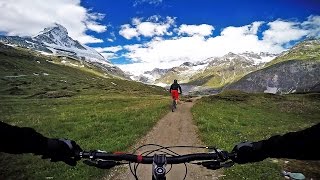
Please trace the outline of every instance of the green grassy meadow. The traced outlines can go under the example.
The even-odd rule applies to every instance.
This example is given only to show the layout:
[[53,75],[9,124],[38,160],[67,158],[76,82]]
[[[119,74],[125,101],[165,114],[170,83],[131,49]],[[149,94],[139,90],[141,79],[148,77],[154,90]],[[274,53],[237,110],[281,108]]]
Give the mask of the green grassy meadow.
[[[225,92],[219,95],[206,97],[197,102],[192,111],[195,121],[199,128],[200,135],[203,141],[208,145],[214,145],[219,148],[231,151],[235,144],[244,141],[256,141],[264,139],[277,134],[283,134],[287,132],[300,130],[311,126],[320,122],[320,94],[297,94],[282,96],[266,94],[251,94],[235,92]],[[320,177],[320,162],[294,161],[289,160],[289,164],[284,165],[283,160],[275,161],[272,159],[267,159],[261,162],[243,165],[237,165],[224,171],[226,176],[222,179],[284,179],[280,175],[281,169],[303,172],[307,177],[316,179]]]
[[[168,112],[168,107],[169,101],[161,96],[140,97],[132,96],[101,96],[89,95],[69,98],[49,99],[7,99],[0,102],[1,107],[0,112],[2,121],[19,126],[26,126],[35,128],[37,131],[48,137],[68,138],[75,140],[85,150],[98,149],[109,151],[118,151],[125,150],[129,147],[148,131],[157,121],[163,115]],[[0,153],[0,179],[44,179],[51,176],[55,179],[96,179],[105,175],[106,171],[100,170],[86,166],[81,163],[75,167],[71,167],[62,163],[52,163],[47,160],[42,160],[39,156],[35,156],[30,154],[24,155],[12,155]]]
[[[93,68],[88,67],[82,68],[75,68],[59,64],[59,58],[52,61],[52,57],[36,56],[32,53],[24,50],[6,49],[0,49],[0,120],[13,125],[31,127],[48,137],[59,138],[66,138],[74,140],[85,150],[99,149],[109,151],[117,151],[126,150],[148,131],[152,128],[157,121],[170,110],[170,101],[167,92],[162,88],[154,86],[149,86],[139,83],[104,75]],[[0,153],[0,179],[98,179],[106,175],[106,171],[86,166],[80,162],[75,168],[61,162],[52,163],[48,160],[44,160],[39,156],[35,156],[31,154],[15,155]]]

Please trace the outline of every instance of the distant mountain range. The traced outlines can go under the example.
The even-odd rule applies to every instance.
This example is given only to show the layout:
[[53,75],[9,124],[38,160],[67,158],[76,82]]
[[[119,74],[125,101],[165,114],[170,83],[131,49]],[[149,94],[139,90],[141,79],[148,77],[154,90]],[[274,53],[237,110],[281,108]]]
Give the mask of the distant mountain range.
[[116,76],[124,78],[128,78],[126,74],[119,68],[108,61],[99,53],[93,49],[78,42],[69,37],[68,32],[66,28],[59,24],[56,23],[49,27],[46,28],[37,35],[32,37],[6,36],[0,35],[0,42],[8,45],[21,47],[36,51],[46,55],[51,55],[68,58],[89,64],[101,69],[107,73]]
[[236,82],[230,85],[225,87],[225,89],[241,90],[247,92],[262,92],[276,94],[298,93],[313,92],[320,92],[320,39],[310,39],[302,42],[296,45],[289,50],[282,53],[276,58],[265,65],[265,67],[257,71],[248,74]]
[[187,62],[184,63],[179,66],[168,69],[160,69],[156,68],[151,71],[144,72],[142,75],[134,77],[134,79],[145,83],[166,84],[171,84],[175,78],[181,83],[200,86],[206,86],[218,88],[222,87],[227,84],[236,80],[248,73],[256,70],[264,66],[265,63],[273,59],[277,56],[276,54],[264,53],[259,53],[247,52],[239,54],[235,54],[231,52],[221,57],[209,58],[195,63]]

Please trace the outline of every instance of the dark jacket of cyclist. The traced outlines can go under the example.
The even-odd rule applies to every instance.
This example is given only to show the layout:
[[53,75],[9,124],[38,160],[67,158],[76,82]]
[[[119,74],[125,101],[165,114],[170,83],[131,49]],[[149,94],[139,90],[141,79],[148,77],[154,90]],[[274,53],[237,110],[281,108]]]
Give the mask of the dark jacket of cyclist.
[[42,158],[50,158],[52,162],[62,161],[69,165],[76,165],[77,158],[75,157],[75,153],[81,151],[81,148],[73,141],[68,140],[64,139],[56,139],[48,138],[35,131],[34,129],[27,127],[19,127],[10,125],[0,121],[0,152],[15,154],[28,153],[33,153],[37,155],[42,155]]
[[272,158],[283,158],[305,160],[320,160],[320,148],[319,144],[320,140],[320,123],[304,130],[295,132],[290,132],[286,134],[273,136],[268,139],[255,142],[246,142],[240,143],[234,147],[233,152],[237,152],[237,157],[233,160],[238,163],[244,163],[261,161],[269,157]]
[[178,80],[174,80],[174,82],[171,86],[169,91],[170,91],[171,94],[173,99],[176,100],[180,99],[179,98],[179,90],[181,95],[182,91],[180,86],[177,81]]
[[174,80],[174,82],[170,87],[170,94],[172,90],[179,90],[181,94],[182,92],[181,87],[177,82],[177,80]]

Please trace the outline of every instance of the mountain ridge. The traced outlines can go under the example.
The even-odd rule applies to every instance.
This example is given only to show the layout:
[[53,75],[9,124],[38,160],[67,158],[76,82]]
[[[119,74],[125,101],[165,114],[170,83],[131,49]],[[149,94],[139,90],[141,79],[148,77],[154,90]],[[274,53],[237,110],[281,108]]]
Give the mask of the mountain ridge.
[[[216,57],[208,58],[202,61],[194,62],[185,62],[178,66],[166,69],[162,69],[156,68],[151,71],[147,71],[140,75],[135,77],[135,81],[136,80],[146,83],[161,84],[171,84],[174,79],[178,79],[182,83],[204,86],[215,87],[215,88],[224,86],[226,84],[231,82],[237,78],[225,78],[225,76],[230,76],[232,75],[222,75],[221,72],[224,71],[229,71],[236,74],[237,77],[242,76],[254,70],[261,68],[267,62],[275,57],[277,55],[265,52],[257,53],[251,52],[247,52],[236,54],[231,52],[221,57]],[[237,67],[238,64],[240,68]]]
[[234,90],[239,90],[247,92],[261,92],[275,94],[303,93],[310,92],[320,92],[320,39],[308,39],[297,44],[290,49],[282,53],[276,58],[268,63],[261,69],[257,71],[248,74],[242,78],[235,82],[225,87],[225,90],[231,89]]

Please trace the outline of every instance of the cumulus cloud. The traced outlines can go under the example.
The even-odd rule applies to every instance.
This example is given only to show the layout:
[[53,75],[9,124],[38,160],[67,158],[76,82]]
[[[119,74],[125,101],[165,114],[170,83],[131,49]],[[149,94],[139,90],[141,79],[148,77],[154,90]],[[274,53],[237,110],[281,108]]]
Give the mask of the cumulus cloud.
[[214,27],[210,25],[206,24],[196,25],[189,25],[183,24],[177,29],[175,30],[179,32],[178,33],[179,35],[186,34],[190,36],[194,35],[207,36],[212,35],[212,31],[214,30]]
[[121,26],[121,30],[119,32],[120,35],[127,39],[131,39],[135,37],[139,39],[141,37],[139,36],[148,37],[161,36],[168,35],[172,35],[172,33],[168,31],[170,27],[172,27],[173,26],[175,22],[174,18],[170,17],[166,17],[164,21],[161,21],[159,16],[152,16],[143,22],[141,18],[133,18],[132,21],[132,25],[128,24],[125,24]]
[[[296,22],[281,20],[279,19],[272,22],[263,22],[259,21],[246,25],[238,27],[230,26],[221,30],[220,35],[212,36],[213,26],[207,25],[200,28],[201,25],[186,25],[184,24],[175,30],[176,34],[169,38],[153,38],[148,42],[140,44],[127,45],[123,48],[128,51],[124,55],[125,58],[132,60],[132,64],[119,65],[123,70],[132,72],[137,75],[147,70],[151,70],[156,67],[161,68],[168,68],[179,65],[186,61],[195,62],[203,60],[211,57],[222,56],[230,52],[239,53],[247,51],[260,52],[279,53],[286,50],[288,42],[299,40],[310,35],[319,37],[320,29],[320,16],[310,16],[305,22]],[[262,32],[262,37],[259,38],[258,34],[262,24],[267,25],[267,29]],[[184,33],[187,34],[187,37],[179,36]],[[137,24],[139,24],[139,19],[136,19]]]
[[290,22],[281,20],[277,20],[269,23],[268,24],[270,27],[271,28],[263,32],[263,38],[264,40],[273,44],[284,44],[294,40],[298,40],[308,34],[308,31],[300,28],[300,23],[296,22]]
[[311,37],[318,37],[319,39],[320,35],[320,16],[319,16],[312,15],[308,17],[308,20],[302,23],[302,27],[306,30],[308,31],[308,36]]
[[121,26],[121,30],[119,32],[120,35],[127,39],[132,39],[134,37],[138,37],[139,35],[139,34],[136,29],[136,28],[131,27],[131,25],[129,24],[125,24]]
[[1,14],[0,23],[0,31],[5,32],[9,35],[19,35],[24,36],[26,35],[31,36],[36,34],[53,23],[55,22],[65,26],[68,30],[71,37],[83,43],[94,43],[103,42],[103,40],[94,37],[86,34],[87,29],[93,31],[100,33],[108,30],[106,26],[99,23],[99,21],[103,19],[105,15],[100,13],[93,12],[85,8],[80,5],[80,0],[48,0],[44,1],[40,0],[9,0],[5,1],[0,1],[0,10]]

